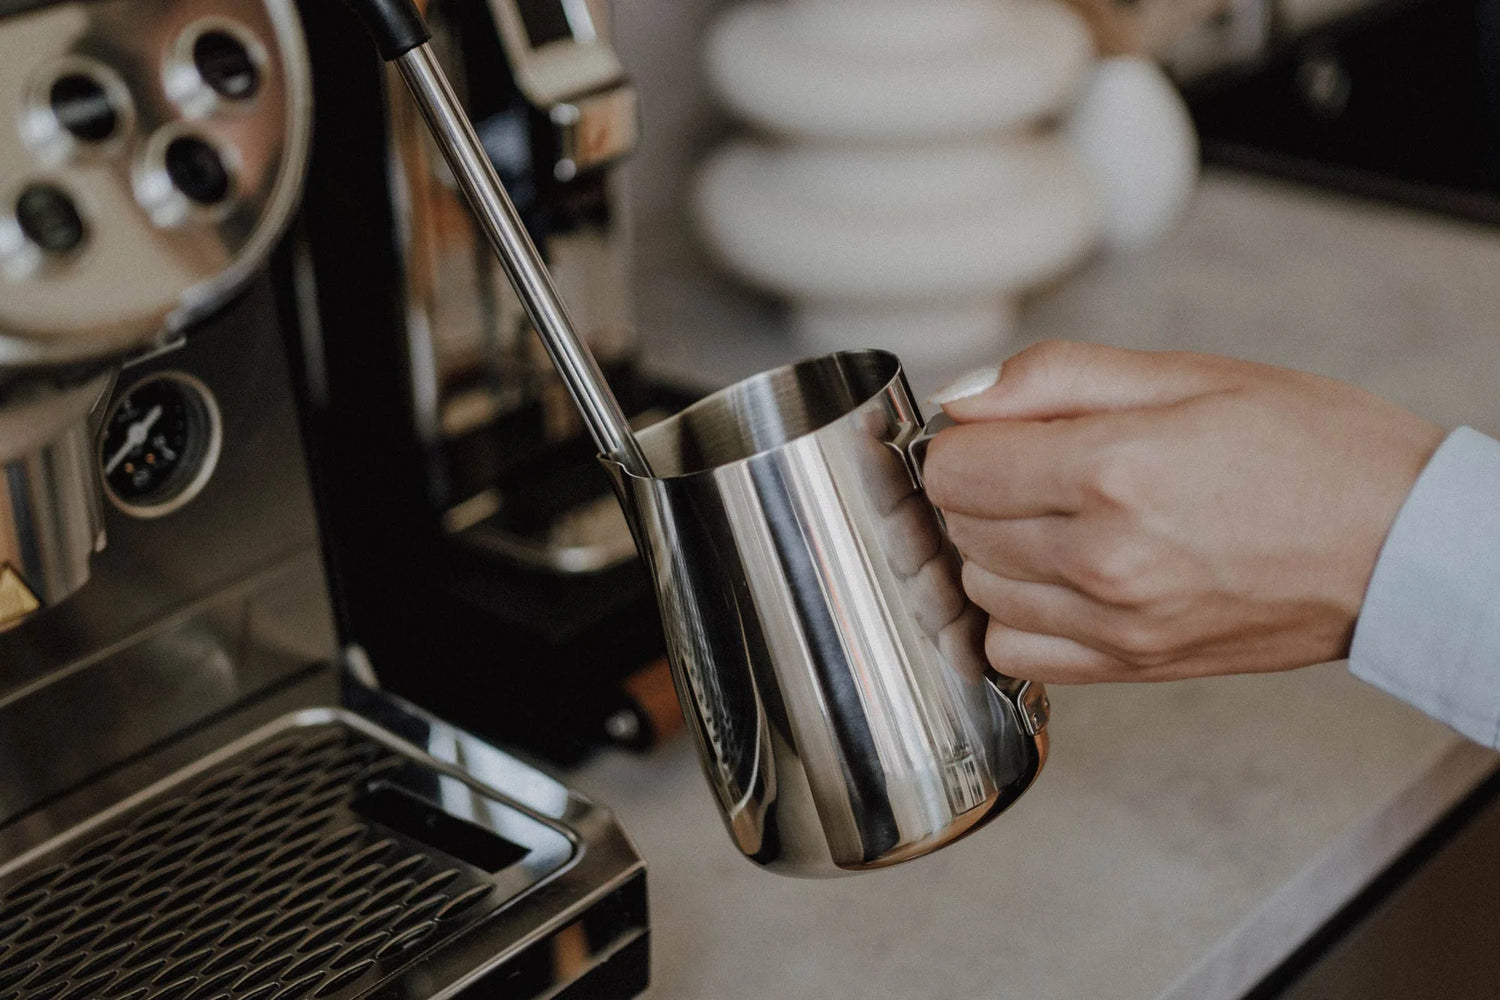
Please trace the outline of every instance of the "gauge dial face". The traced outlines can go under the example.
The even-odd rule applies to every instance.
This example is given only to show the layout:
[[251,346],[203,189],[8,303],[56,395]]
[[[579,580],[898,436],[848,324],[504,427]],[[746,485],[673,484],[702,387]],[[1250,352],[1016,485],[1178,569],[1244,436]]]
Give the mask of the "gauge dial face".
[[108,495],[126,512],[143,517],[162,516],[179,508],[194,497],[208,480],[218,456],[221,435],[217,406],[207,388],[197,379],[182,373],[171,372],[152,375],[134,385],[114,402],[105,423],[98,454]]

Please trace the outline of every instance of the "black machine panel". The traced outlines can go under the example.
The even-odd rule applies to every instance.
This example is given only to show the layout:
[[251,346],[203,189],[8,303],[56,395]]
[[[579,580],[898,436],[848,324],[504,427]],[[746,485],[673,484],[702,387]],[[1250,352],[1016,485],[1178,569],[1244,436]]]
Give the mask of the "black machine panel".
[[1381,3],[1286,42],[1251,68],[1230,71],[1189,86],[1188,95],[1207,156],[1212,159],[1484,219],[1500,222],[1500,3],[1495,0],[1399,0]]

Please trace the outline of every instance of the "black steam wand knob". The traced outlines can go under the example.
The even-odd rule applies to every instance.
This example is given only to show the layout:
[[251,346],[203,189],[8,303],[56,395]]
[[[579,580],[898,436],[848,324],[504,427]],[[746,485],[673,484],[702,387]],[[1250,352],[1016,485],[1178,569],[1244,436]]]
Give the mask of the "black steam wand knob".
[[347,0],[373,38],[382,59],[392,61],[429,41],[432,35],[421,14],[412,0]]

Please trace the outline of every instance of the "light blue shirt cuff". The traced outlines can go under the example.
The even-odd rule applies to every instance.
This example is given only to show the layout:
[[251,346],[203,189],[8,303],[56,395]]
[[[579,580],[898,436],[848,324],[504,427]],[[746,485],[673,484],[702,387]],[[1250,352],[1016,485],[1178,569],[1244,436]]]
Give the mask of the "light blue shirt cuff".
[[1352,641],[1349,669],[1358,677],[1411,704],[1477,742],[1500,749],[1500,443],[1466,427],[1451,433],[1427,464],[1400,511],[1379,555]]

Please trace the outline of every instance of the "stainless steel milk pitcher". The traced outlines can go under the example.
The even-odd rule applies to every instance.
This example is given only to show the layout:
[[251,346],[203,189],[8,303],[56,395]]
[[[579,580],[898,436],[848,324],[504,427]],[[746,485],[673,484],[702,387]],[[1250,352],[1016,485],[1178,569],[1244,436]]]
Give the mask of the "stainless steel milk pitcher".
[[976,829],[1015,801],[1033,782],[1046,757],[1046,697],[1042,688],[991,671],[982,648],[987,617],[961,591],[960,560],[923,490],[914,445],[925,436],[921,417],[896,357],[881,351],[849,351],[757,374],[638,434],[653,475],[643,477],[605,460],[654,580],[678,693],[726,824],[740,851],[757,863],[788,875],[825,876],[888,866],[929,852]]

